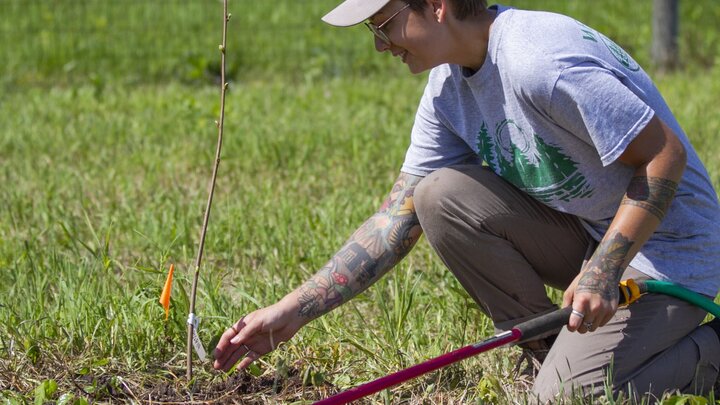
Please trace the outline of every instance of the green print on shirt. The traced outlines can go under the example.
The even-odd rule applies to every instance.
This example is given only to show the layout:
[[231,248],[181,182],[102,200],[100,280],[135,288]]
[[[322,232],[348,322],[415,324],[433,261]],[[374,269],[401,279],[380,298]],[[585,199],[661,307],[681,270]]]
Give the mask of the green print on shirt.
[[626,51],[606,36],[578,22],[581,27],[581,31],[583,34],[582,38],[594,42],[598,42],[597,38],[599,38],[605,45],[618,62],[620,62],[624,67],[633,72],[638,71],[640,67],[630,56]]
[[578,171],[576,163],[562,152],[560,148],[546,144],[537,134],[528,135],[512,120],[505,119],[496,126],[494,137],[490,136],[486,123],[483,122],[477,138],[478,153],[491,168],[502,177],[538,200],[550,204],[557,200],[568,202],[572,199],[590,197],[593,192],[589,186],[585,177]]

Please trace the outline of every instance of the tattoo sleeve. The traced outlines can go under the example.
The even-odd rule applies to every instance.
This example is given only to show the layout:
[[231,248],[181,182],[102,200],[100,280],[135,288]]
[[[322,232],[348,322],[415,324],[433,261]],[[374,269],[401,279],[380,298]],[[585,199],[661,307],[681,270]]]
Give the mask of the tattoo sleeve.
[[627,192],[622,201],[621,204],[638,206],[645,209],[662,221],[671,203],[677,189],[678,184],[670,180],[657,177],[650,177],[638,176],[632,178],[628,187]]
[[578,282],[577,291],[586,291],[599,294],[605,299],[610,300],[616,299],[619,293],[617,285],[620,280],[627,256],[634,242],[630,240],[618,231],[602,240],[586,266],[583,275]]
[[345,302],[367,288],[401,260],[412,248],[422,233],[414,208],[413,195],[415,187],[422,177],[401,173],[390,194],[377,213],[367,220],[351,237],[329,262],[299,289],[299,316],[312,319],[325,313]]

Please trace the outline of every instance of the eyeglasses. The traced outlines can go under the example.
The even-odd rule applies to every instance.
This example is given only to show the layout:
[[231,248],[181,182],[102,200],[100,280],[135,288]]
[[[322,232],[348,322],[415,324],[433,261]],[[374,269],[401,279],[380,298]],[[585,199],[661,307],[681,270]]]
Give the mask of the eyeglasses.
[[406,4],[406,5],[392,15],[383,22],[377,26],[369,22],[365,22],[365,24],[372,33],[384,43],[389,46],[392,45],[391,41],[387,35],[381,30],[385,26],[395,17],[401,12],[410,7],[410,4]]

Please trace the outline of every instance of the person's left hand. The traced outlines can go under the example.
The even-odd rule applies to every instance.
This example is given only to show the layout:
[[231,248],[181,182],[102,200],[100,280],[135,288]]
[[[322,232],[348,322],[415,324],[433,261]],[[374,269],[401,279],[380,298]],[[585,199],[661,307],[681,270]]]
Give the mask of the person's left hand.
[[581,333],[591,332],[604,325],[610,320],[617,310],[619,295],[618,281],[612,274],[608,274],[597,267],[589,266],[584,268],[565,291],[563,297],[563,308],[572,305],[573,311],[568,321],[567,328],[572,332],[577,331]]

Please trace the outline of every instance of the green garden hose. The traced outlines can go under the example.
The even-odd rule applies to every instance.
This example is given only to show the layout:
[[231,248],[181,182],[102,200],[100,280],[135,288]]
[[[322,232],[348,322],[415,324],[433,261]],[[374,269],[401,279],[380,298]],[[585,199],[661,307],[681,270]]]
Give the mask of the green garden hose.
[[[676,284],[669,282],[654,280],[644,280],[638,281],[628,280],[636,284],[639,290],[640,294],[647,293],[657,293],[672,296],[678,298],[695,305],[705,310],[716,317],[720,317],[720,306],[708,297],[698,293],[689,290]],[[631,286],[627,286],[628,282],[623,282],[622,285],[628,288],[632,288]]]

